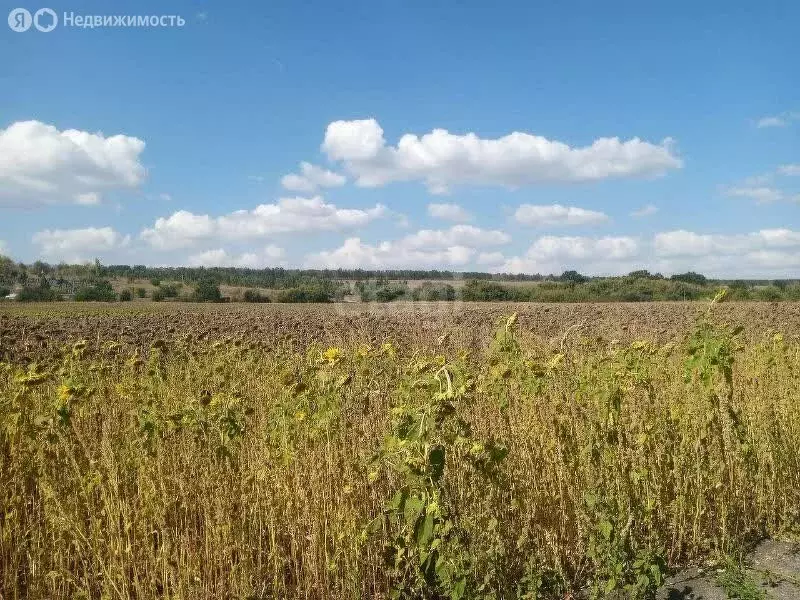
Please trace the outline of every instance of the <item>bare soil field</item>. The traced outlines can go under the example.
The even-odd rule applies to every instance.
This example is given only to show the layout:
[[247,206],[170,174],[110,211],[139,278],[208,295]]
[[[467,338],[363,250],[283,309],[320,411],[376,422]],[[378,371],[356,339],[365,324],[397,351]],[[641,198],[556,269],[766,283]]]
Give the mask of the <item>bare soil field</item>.
[[[525,303],[397,302],[386,304],[258,304],[129,303],[112,305],[99,303],[60,303],[17,305],[0,305],[0,360],[34,353],[40,358],[77,339],[111,339],[147,347],[156,339],[166,340],[191,335],[198,339],[239,338],[262,345],[289,344],[300,349],[312,343],[323,345],[393,342],[401,347],[443,345],[447,347],[478,349],[485,346],[498,321],[514,312],[518,313],[520,336],[559,344],[562,338],[588,337],[625,342],[641,339],[662,343],[681,340],[708,306],[705,302],[551,304]],[[717,308],[716,317],[732,324],[743,326],[745,339],[759,339],[776,331],[789,336],[800,336],[800,303],[731,302]]]

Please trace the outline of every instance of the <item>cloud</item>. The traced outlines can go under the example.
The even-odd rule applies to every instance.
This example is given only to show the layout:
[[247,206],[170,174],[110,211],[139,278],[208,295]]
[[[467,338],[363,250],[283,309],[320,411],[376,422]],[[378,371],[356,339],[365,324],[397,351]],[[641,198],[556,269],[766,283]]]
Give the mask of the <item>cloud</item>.
[[205,239],[211,238],[215,231],[215,222],[209,215],[196,215],[184,210],[180,210],[167,217],[158,218],[152,228],[143,230],[140,235],[142,239],[153,247],[159,249],[168,249],[186,247],[193,245]]
[[786,164],[778,167],[778,173],[785,176],[800,176],[800,164]]
[[302,193],[313,193],[322,188],[340,187],[346,183],[346,178],[344,176],[311,164],[307,162],[300,163],[301,170],[301,174],[290,174],[286,175],[281,179],[281,183],[285,189],[295,192]]
[[188,262],[190,266],[219,267],[231,267],[262,268],[275,265],[285,254],[283,249],[274,245],[270,245],[257,252],[252,252],[232,255],[222,248],[211,250],[189,256]]
[[793,248],[800,247],[800,233],[785,229],[769,229],[752,233],[728,235],[718,234],[700,234],[684,230],[679,230],[656,234],[654,241],[654,248],[657,255],[662,256],[695,256],[718,255],[745,255],[751,252],[756,251]]
[[91,227],[82,229],[54,230],[45,230],[35,233],[32,238],[33,243],[39,246],[40,254],[50,260],[61,262],[76,263],[93,257],[97,253],[101,253],[125,246],[129,243],[131,237],[122,235],[109,227],[96,228]]
[[593,273],[613,273],[626,272],[640,253],[640,241],[632,237],[603,237],[599,238],[568,236],[544,236],[536,239],[523,256],[510,258],[501,266],[500,271],[511,273],[555,273],[571,269],[580,268]]
[[547,205],[541,205],[521,204],[516,211],[514,217],[517,222],[525,225],[542,226],[561,226],[594,225],[609,222],[609,218],[605,213],[574,207],[567,207],[559,204]]
[[724,190],[725,195],[733,197],[743,197],[752,199],[761,204],[783,201],[800,202],[800,194],[788,194],[781,190],[767,186],[744,186],[738,187],[734,186]]
[[427,248],[434,247],[441,248],[457,246],[463,246],[474,248],[505,244],[511,241],[510,236],[498,230],[485,230],[469,225],[456,225],[446,230],[421,230],[414,234],[405,237],[402,241],[405,247],[418,248]]
[[565,143],[522,132],[514,132],[501,138],[483,139],[472,133],[463,135],[453,134],[443,129],[436,129],[420,137],[413,134],[404,134],[396,146],[387,145],[383,130],[375,119],[332,122],[328,125],[322,146],[329,159],[342,162],[360,187],[377,187],[400,181],[423,181],[433,193],[445,193],[452,185],[498,185],[510,187],[547,182],[593,181],[616,177],[657,176],[682,166],[682,161],[674,154],[672,140],[667,138],[657,145],[635,138],[625,141],[616,138],[599,138],[586,147],[571,147]]
[[340,248],[309,255],[306,259],[307,267],[328,268],[354,268],[381,269],[404,268],[458,268],[473,261],[479,248],[504,244],[509,242],[510,238],[507,234],[494,230],[485,230],[467,225],[457,225],[445,230],[422,230],[395,241],[387,241],[374,245],[366,244],[356,237],[346,239]]
[[647,204],[640,208],[631,212],[629,216],[636,218],[641,218],[654,215],[659,211],[658,207],[652,204]]
[[558,273],[573,269],[592,275],[619,275],[643,268],[668,275],[693,270],[718,278],[756,278],[795,277],[800,267],[800,232],[784,228],[767,229],[741,234],[713,234],[679,230],[662,232],[650,237],[612,236],[595,237],[581,236],[541,236],[534,241],[523,255],[507,257],[491,247],[499,245],[504,237],[485,231],[480,235],[452,230],[434,232],[419,232],[394,241],[370,244],[357,237],[348,238],[339,248],[306,256],[307,267],[384,269],[401,268],[472,270],[477,267],[494,272],[517,273]]
[[38,206],[57,203],[90,205],[99,203],[104,192],[117,189],[136,188],[144,181],[147,172],[138,159],[146,146],[142,140],[124,135],[105,136],[101,133],[90,133],[73,129],[60,131],[51,125],[34,120],[15,122],[5,129],[0,129],[0,205]]
[[10,254],[10,250],[8,245],[4,240],[0,240],[0,255],[8,256]]
[[496,266],[502,264],[506,259],[502,252],[496,251],[492,252],[481,252],[478,256],[476,261],[479,265],[488,266]]
[[703,234],[682,230],[660,233],[655,236],[653,246],[657,266],[671,272],[692,269],[719,277],[762,277],[795,276],[800,266],[800,232],[779,228],[740,234]]
[[262,204],[251,210],[241,210],[217,217],[198,215],[182,210],[164,218],[157,219],[153,227],[142,231],[140,237],[152,247],[163,250],[188,247],[210,240],[225,240],[234,241],[257,238],[265,238],[280,234],[322,231],[334,231],[350,229],[362,226],[385,215],[387,211],[383,205],[378,204],[369,209],[341,209],[317,196],[313,198],[284,198],[273,204]]
[[459,205],[452,203],[430,203],[427,207],[428,214],[433,217],[456,222],[462,222],[471,220],[472,216]]
[[767,116],[758,119],[755,126],[759,128],[780,127],[786,127],[792,122],[800,119],[800,112],[786,111],[777,115]]

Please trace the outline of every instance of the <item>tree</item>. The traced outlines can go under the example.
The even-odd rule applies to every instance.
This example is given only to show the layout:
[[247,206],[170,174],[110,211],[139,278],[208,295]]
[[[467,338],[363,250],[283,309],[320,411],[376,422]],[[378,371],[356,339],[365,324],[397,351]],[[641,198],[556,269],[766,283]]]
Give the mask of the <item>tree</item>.
[[8,286],[12,286],[18,279],[20,270],[14,262],[14,261],[7,257],[0,254],[0,284]]
[[671,279],[675,281],[679,281],[692,284],[700,285],[704,285],[707,283],[707,279],[704,275],[691,271],[686,273],[673,275]]
[[115,301],[117,297],[109,281],[105,280],[96,280],[91,284],[83,287],[76,292],[75,297],[75,301],[93,301],[110,302]]
[[199,302],[221,302],[222,298],[219,286],[213,281],[209,279],[204,279],[197,283],[195,289],[193,296],[193,300]]
[[569,270],[563,272],[559,279],[562,281],[580,284],[584,283],[590,279],[574,270]]
[[270,303],[270,298],[266,295],[262,295],[258,290],[252,289],[246,289],[243,294],[243,301],[251,303]]

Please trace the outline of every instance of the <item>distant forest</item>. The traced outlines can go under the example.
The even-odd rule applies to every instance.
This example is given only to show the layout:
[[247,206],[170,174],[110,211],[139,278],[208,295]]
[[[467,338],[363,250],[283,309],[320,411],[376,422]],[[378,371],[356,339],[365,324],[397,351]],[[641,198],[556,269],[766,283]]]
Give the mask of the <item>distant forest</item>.
[[[53,300],[99,300],[106,301],[148,299],[156,301],[333,302],[346,300],[367,302],[418,301],[524,301],[554,302],[694,300],[712,295],[721,287],[727,288],[731,299],[772,301],[800,300],[800,280],[716,280],[694,272],[666,276],[641,270],[614,277],[587,276],[571,269],[560,274],[501,274],[410,269],[388,270],[338,269],[332,270],[268,268],[260,269],[225,267],[152,267],[141,265],[64,264],[52,265],[39,261],[25,265],[0,256],[0,296],[22,301]],[[221,285],[235,290],[226,295],[219,290]]]

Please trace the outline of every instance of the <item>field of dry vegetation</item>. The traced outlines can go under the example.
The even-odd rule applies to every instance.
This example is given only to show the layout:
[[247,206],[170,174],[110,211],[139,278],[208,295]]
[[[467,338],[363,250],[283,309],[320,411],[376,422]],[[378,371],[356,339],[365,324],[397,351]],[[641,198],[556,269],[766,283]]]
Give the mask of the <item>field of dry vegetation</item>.
[[669,569],[704,559],[732,555],[760,537],[800,533],[800,305],[793,303],[518,304],[338,305],[78,305],[62,303],[0,306],[0,598],[481,598],[569,598],[580,590],[594,597],[650,598]]

